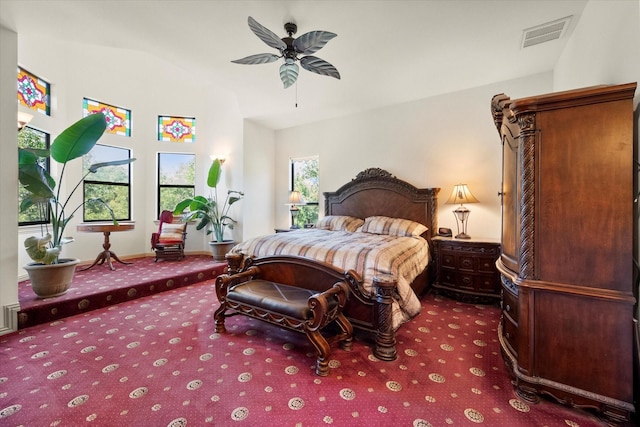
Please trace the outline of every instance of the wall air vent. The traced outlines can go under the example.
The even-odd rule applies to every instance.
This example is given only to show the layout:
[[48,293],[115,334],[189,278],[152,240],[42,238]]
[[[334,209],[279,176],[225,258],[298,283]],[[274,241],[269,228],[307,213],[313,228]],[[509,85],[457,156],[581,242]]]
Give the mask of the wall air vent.
[[522,46],[520,47],[524,48],[550,41],[559,39],[566,31],[572,16],[570,16],[533,27],[523,30]]

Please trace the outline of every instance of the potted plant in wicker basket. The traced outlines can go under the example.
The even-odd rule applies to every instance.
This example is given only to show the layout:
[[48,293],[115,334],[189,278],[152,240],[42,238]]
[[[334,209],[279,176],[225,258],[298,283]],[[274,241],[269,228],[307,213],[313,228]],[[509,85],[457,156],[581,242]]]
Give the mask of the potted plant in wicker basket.
[[73,194],[81,185],[85,177],[103,167],[127,164],[136,159],[129,159],[93,164],[87,173],[72,189],[66,197],[62,199],[61,188],[42,165],[39,159],[51,156],[55,161],[62,164],[59,180],[63,179],[68,162],[87,154],[95,145],[106,129],[106,120],[104,114],[92,114],[81,119],[64,130],[53,142],[49,150],[37,149],[19,148],[19,180],[27,194],[22,200],[19,208],[22,213],[34,205],[44,214],[49,210],[50,222],[42,227],[41,235],[28,237],[24,243],[27,253],[34,262],[30,263],[23,267],[28,273],[33,290],[39,297],[44,298],[62,295],[69,289],[79,259],[59,258],[63,245],[73,241],[73,238],[64,236],[65,229],[76,212],[86,203],[98,203],[104,205],[111,214],[114,224],[117,224],[114,213],[105,201],[97,198],[84,201],[72,210],[69,203]]
[[230,217],[228,213],[231,206],[243,198],[244,193],[236,190],[228,190],[223,203],[220,203],[218,197],[218,186],[221,176],[221,170],[222,162],[218,159],[214,159],[210,167],[207,178],[207,185],[210,189],[210,193],[208,197],[200,195],[190,198],[185,199],[178,203],[174,211],[174,215],[181,215],[188,208],[185,219],[187,221],[198,218],[200,221],[196,227],[197,231],[206,228],[207,235],[212,235],[212,239],[209,244],[212,250],[214,261],[224,261],[226,254],[236,242],[232,239],[226,240],[225,237],[226,228],[233,229],[237,221]]

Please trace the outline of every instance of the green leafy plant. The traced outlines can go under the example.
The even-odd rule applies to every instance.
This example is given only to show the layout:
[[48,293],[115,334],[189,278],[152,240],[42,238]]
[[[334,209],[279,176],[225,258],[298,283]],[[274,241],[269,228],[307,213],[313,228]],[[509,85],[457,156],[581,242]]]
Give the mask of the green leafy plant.
[[96,144],[106,129],[106,117],[102,114],[92,114],[81,119],[64,130],[53,142],[49,150],[37,149],[19,148],[19,180],[27,192],[19,207],[21,213],[35,205],[45,215],[50,208],[50,223],[42,226],[40,237],[31,236],[25,240],[25,249],[33,261],[44,264],[56,264],[63,245],[74,240],[69,237],[64,237],[65,228],[78,210],[86,203],[100,203],[108,209],[115,225],[117,223],[114,213],[104,200],[97,198],[89,199],[81,203],[69,213],[69,203],[72,196],[89,173],[94,173],[102,167],[130,164],[136,158],[93,164],[82,178],[73,188],[65,199],[61,199],[61,189],[38,160],[51,156],[55,161],[62,164],[59,180],[63,179],[68,162],[87,154]]
[[236,190],[228,190],[223,204],[221,206],[218,200],[218,186],[221,176],[221,170],[222,164],[219,159],[215,159],[210,166],[207,179],[207,185],[210,189],[210,193],[208,197],[202,196],[197,196],[185,199],[179,202],[174,210],[174,215],[182,215],[184,211],[188,208],[185,219],[187,221],[198,218],[200,221],[196,227],[197,231],[207,227],[207,235],[213,234],[213,240],[220,242],[224,242],[224,235],[226,228],[233,229],[237,221],[228,216],[229,208],[244,197],[244,193]]

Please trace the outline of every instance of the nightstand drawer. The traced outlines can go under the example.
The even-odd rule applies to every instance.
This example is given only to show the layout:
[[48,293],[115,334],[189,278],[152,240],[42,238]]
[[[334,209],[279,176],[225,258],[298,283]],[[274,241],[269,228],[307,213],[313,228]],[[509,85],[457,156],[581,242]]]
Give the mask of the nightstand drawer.
[[499,276],[496,272],[491,274],[479,274],[475,276],[475,289],[481,292],[495,293],[496,283],[499,283]]
[[441,255],[441,261],[442,267],[447,268],[455,268],[456,266],[456,258],[454,254],[443,252]]
[[492,258],[480,257],[478,259],[477,271],[483,273],[496,273],[496,268],[495,266],[496,258]]
[[464,271],[468,271],[473,272],[477,271],[475,263],[475,260],[473,256],[465,255],[461,255],[459,256],[458,257],[458,261],[457,266],[459,270]]

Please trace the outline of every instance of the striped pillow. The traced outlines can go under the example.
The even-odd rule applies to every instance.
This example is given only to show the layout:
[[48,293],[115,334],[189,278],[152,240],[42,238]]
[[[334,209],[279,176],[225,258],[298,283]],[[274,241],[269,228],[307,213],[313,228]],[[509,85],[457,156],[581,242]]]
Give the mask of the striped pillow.
[[428,230],[426,226],[420,223],[406,219],[385,217],[386,216],[374,216],[366,218],[360,231],[375,234],[402,236],[419,236]]
[[348,216],[344,216],[330,215],[324,217],[318,221],[315,228],[336,231],[340,231],[355,232],[364,222],[362,219],[354,217]]
[[182,243],[183,239],[183,232],[186,226],[186,223],[163,223],[159,238],[159,243],[165,244]]

